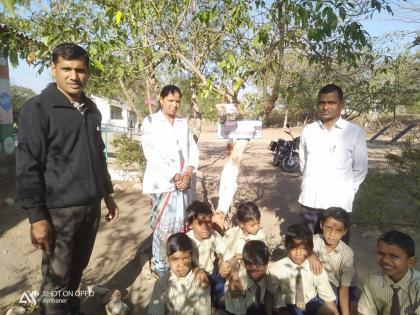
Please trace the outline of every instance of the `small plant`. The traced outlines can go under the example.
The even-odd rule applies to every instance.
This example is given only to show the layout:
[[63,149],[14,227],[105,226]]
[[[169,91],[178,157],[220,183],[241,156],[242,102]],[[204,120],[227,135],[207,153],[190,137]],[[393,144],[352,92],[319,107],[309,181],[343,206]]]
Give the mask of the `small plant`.
[[113,139],[112,144],[115,150],[117,163],[121,166],[125,168],[132,169],[136,169],[142,172],[145,168],[146,162],[143,152],[142,148],[139,141],[131,139],[126,134],[122,134],[117,136]]
[[401,151],[401,155],[394,154],[390,153],[386,154],[386,158],[391,167],[395,170],[398,180],[405,188],[407,192],[415,201],[416,205],[420,207],[420,145],[415,143],[415,139],[412,137],[410,137],[402,143],[400,147]]

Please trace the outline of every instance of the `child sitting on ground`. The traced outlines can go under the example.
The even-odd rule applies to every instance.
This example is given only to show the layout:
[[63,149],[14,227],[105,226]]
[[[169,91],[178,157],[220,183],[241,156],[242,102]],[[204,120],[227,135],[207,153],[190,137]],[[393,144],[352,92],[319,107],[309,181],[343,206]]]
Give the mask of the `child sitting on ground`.
[[323,211],[320,224],[322,234],[317,234],[313,236],[314,250],[313,252],[322,264],[328,275],[329,281],[336,296],[337,304],[342,315],[357,314],[357,300],[354,294],[354,287],[350,287],[355,274],[353,250],[346,244],[342,240],[348,231],[349,223],[349,217],[347,212],[341,208],[333,207]]
[[416,315],[420,314],[420,272],[412,268],[416,265],[415,250],[415,244],[413,240],[409,235],[395,230],[391,230],[381,235],[377,241],[377,253],[376,260],[381,270],[370,272],[364,283],[361,296],[358,303],[358,312],[362,315],[374,315],[378,314],[395,315]]
[[[209,276],[211,290],[212,306],[216,306],[223,305],[224,287],[225,280],[229,277],[232,269],[235,265],[236,261],[233,254],[227,248],[225,242],[218,232],[212,230],[212,211],[209,204],[201,201],[194,201],[187,209],[187,222],[191,230],[186,234],[193,240],[198,252],[198,265],[205,270]],[[216,259],[218,263],[218,268],[215,268]]]
[[202,288],[199,281],[196,280],[192,269],[194,268],[193,257],[194,247],[191,239],[185,233],[175,233],[168,238],[166,246],[167,259],[170,271],[166,273],[156,281],[149,306],[147,314],[152,315],[192,314],[197,315],[211,315],[210,288]]
[[266,314],[271,315],[274,309],[276,314],[310,315],[321,314],[325,315],[330,314],[338,315],[338,311],[334,302],[335,296],[329,282],[327,273],[323,269],[318,276],[311,271],[308,258],[312,254],[313,248],[313,236],[310,230],[306,226],[299,224],[289,226],[284,242],[289,256],[272,264],[269,268],[269,275],[266,296],[265,300]]
[[237,260],[242,259],[242,254],[245,243],[250,240],[258,240],[262,241],[266,244],[266,237],[264,232],[260,227],[260,222],[261,214],[256,204],[252,202],[246,202],[241,204],[238,208],[237,213],[237,217],[239,222],[239,226],[233,227],[226,231],[224,237],[228,249],[234,253]]
[[228,284],[226,284],[225,291],[225,308],[228,314],[249,315],[265,315],[264,302],[267,281],[266,279],[267,267],[269,259],[269,251],[267,245],[263,242],[259,240],[250,240],[244,245],[243,252],[243,264],[241,264],[239,271],[239,276],[243,289],[243,293],[239,296],[235,297],[228,289]]

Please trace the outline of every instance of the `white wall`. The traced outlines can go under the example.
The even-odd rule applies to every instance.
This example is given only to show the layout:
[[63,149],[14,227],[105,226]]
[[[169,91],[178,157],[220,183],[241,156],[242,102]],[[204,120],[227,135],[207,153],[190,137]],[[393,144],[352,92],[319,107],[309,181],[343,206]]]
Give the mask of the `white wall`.
[[130,120],[134,121],[133,122],[133,126],[135,127],[137,122],[136,112],[123,108],[122,111],[122,119],[111,119],[111,106],[107,99],[92,95],[91,98],[96,104],[102,116],[102,124],[104,124],[122,128],[130,128]]
[[107,100],[97,96],[92,95],[90,97],[96,104],[98,108],[101,113],[102,117],[102,124],[109,124],[110,122],[110,106]]

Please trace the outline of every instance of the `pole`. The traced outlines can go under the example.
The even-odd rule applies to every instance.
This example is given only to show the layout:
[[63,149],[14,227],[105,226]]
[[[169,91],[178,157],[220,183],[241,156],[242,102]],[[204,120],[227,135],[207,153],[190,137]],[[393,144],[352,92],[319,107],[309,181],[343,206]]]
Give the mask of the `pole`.
[[4,58],[0,53],[0,177],[14,177],[15,161],[15,144],[13,126],[13,116],[10,81],[9,78],[8,62],[7,58]]

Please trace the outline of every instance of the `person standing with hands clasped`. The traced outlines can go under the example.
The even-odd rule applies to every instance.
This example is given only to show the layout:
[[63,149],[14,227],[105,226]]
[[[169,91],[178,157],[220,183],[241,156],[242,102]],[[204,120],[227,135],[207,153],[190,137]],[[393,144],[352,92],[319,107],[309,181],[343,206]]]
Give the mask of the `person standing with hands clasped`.
[[[301,212],[302,222],[315,234],[321,233],[320,226],[320,219],[323,210],[333,207],[343,208],[348,212],[352,212],[352,205],[354,197],[365,177],[368,170],[368,164],[367,147],[364,133],[361,128],[341,117],[341,113],[344,103],[343,91],[338,85],[329,84],[320,89],[318,96],[318,109],[319,119],[305,127],[302,132],[299,151],[300,161],[300,167],[303,174],[299,202],[302,206]],[[342,240],[348,245],[350,230]]]
[[[24,105],[20,117],[16,163],[17,189],[29,218],[31,241],[36,248],[43,250],[42,263],[43,280],[39,298],[40,314],[74,315],[79,314],[80,302],[75,293],[80,283],[83,271],[87,266],[92,252],[101,214],[101,199],[104,198],[108,211],[106,220],[112,222],[118,218],[119,210],[112,197],[113,189],[103,152],[105,147],[101,137],[101,115],[95,104],[83,92],[89,78],[89,56],[83,48],[72,43],[65,43],[56,47],[52,53],[52,74],[56,82],[51,84],[37,96],[31,99]],[[48,302],[51,296],[57,297],[53,303]],[[49,299],[43,299],[45,293]]]
[[187,119],[175,116],[180,105],[182,93],[176,85],[167,85],[160,92],[160,110],[144,119],[141,128],[141,142],[147,162],[143,183],[143,193],[152,194],[152,205],[151,226],[153,230],[152,258],[151,265],[152,271],[159,276],[168,270],[168,265],[166,259],[166,242],[169,236],[175,233],[187,231],[186,220],[186,211],[191,191],[190,184],[192,174],[198,169],[199,155],[198,148],[189,129]]

